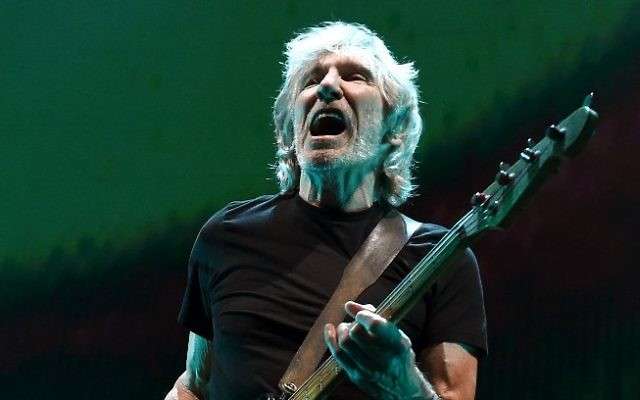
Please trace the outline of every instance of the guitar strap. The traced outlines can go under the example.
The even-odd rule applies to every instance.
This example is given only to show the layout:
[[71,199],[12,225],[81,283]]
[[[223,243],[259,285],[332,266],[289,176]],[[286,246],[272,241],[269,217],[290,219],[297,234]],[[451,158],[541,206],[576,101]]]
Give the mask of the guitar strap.
[[316,369],[326,350],[323,338],[323,329],[326,323],[339,324],[345,317],[344,304],[349,300],[355,300],[364,290],[375,282],[408,241],[421,224],[402,214],[395,209],[391,209],[377,224],[345,268],[338,286],[305,338],[302,344],[294,356],[288,368],[280,381],[279,386],[282,391],[288,394],[294,393]]

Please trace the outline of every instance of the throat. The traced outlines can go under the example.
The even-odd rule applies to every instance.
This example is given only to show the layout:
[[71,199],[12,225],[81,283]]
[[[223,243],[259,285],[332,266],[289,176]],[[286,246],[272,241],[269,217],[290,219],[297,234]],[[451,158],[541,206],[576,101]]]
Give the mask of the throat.
[[346,212],[356,212],[368,209],[378,200],[379,196],[377,189],[376,175],[375,170],[365,174],[359,175],[351,171],[341,173],[338,171],[327,171],[324,173],[310,173],[303,170],[301,174],[299,193],[300,197],[308,203],[317,207],[334,209]]

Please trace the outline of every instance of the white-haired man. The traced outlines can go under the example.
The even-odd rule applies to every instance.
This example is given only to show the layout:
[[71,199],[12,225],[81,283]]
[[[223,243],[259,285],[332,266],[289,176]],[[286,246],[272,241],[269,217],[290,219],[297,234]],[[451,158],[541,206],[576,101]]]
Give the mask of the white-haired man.
[[[186,370],[179,378],[167,399],[254,399],[264,393],[277,391],[277,383],[307,333],[336,288],[343,269],[376,224],[389,209],[403,203],[411,193],[411,161],[422,129],[413,64],[398,64],[381,40],[363,25],[334,22],[307,29],[287,44],[284,82],[273,109],[277,146],[276,175],[281,187],[281,193],[230,204],[212,216],[199,233],[190,256],[188,285],[178,320],[190,330]],[[376,315],[368,304],[378,304],[442,235],[444,229],[432,224],[423,224],[374,285],[366,289],[356,301],[345,304],[346,311],[356,322],[324,326],[324,341],[351,380],[338,387],[330,397],[337,399],[375,398],[380,399],[472,399],[475,395],[477,358],[486,352],[486,333],[482,289],[475,259],[470,251],[446,274],[439,279],[425,296],[397,326]],[[350,331],[351,324],[361,324],[365,329]]]

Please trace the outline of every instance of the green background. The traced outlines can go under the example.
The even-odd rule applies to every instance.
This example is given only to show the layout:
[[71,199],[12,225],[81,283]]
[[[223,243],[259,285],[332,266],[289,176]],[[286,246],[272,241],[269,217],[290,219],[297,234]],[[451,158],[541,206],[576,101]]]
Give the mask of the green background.
[[[2,375],[13,398],[62,398],[68,382],[79,382],[78,398],[115,398],[109,387],[121,385],[118,398],[159,398],[182,368],[185,333],[175,326],[189,248],[202,221],[226,202],[277,191],[269,166],[275,157],[270,108],[279,87],[283,45],[296,31],[329,19],[362,22],[380,34],[399,59],[416,61],[426,130],[417,153],[419,194],[404,209],[417,218],[450,225],[465,211],[469,195],[491,183],[498,161],[515,159],[527,137],[539,138],[545,126],[574,110],[587,92],[594,91],[603,123],[591,147],[544,189],[527,214],[508,230],[479,243],[477,250],[483,271],[492,353],[481,369],[480,398],[639,398],[637,342],[640,338],[637,302],[631,278],[637,278],[630,237],[638,226],[637,137],[639,99],[640,4],[636,1],[505,2],[407,1],[278,1],[92,2],[4,1],[0,6],[0,286],[6,322],[1,329]],[[558,262],[569,267],[552,273],[538,272]]]

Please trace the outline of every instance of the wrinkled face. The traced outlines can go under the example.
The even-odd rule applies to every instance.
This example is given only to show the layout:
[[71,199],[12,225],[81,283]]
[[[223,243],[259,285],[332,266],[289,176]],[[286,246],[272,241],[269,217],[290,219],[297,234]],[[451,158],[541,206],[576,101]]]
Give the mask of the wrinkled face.
[[377,167],[381,159],[381,143],[384,132],[385,103],[381,92],[370,71],[355,58],[347,55],[330,53],[319,58],[312,67],[309,73],[302,78],[301,89],[295,100],[294,121],[294,136],[297,158],[301,169],[307,170],[360,166]]

